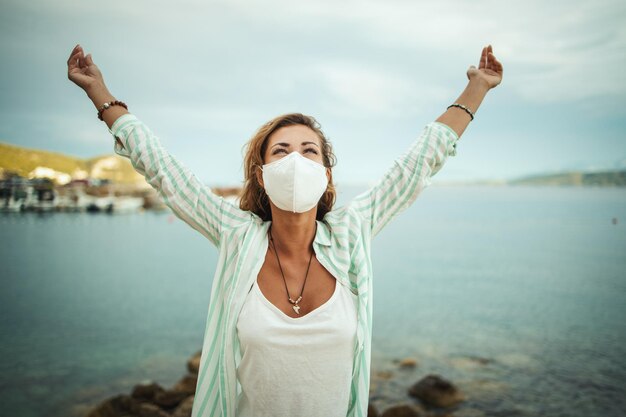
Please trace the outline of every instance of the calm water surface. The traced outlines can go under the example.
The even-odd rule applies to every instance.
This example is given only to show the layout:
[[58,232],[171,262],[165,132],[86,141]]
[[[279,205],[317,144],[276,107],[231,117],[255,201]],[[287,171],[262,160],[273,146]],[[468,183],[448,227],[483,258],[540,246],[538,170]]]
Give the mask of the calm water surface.
[[[415,204],[391,222],[373,241],[374,285],[373,393],[379,406],[406,399],[406,388],[423,376],[434,372],[455,382],[469,397],[454,415],[463,416],[619,416],[626,408],[626,190],[613,188],[432,186],[421,194]],[[0,298],[0,401],[7,416],[78,416],[107,396],[130,391],[133,385],[148,378],[168,387],[184,375],[186,359],[201,347],[217,252],[208,240],[169,213],[150,213],[114,216],[64,213],[41,214],[0,214],[1,283]],[[419,365],[415,370],[399,371],[392,360],[409,356],[417,358]],[[395,375],[391,381],[378,380],[376,374],[389,369]],[[340,196],[340,205],[360,190],[351,189]]]

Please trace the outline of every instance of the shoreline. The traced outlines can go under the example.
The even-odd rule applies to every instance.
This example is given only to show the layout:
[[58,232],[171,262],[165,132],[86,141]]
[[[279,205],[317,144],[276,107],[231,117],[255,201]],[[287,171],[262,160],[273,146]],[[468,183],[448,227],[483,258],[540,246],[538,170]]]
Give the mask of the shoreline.
[[[456,383],[437,373],[422,371],[422,362],[413,356],[372,365],[368,416],[398,417],[402,416],[431,417],[453,416],[460,417],[478,417],[488,415],[476,407],[476,393],[505,390],[506,384],[496,381],[464,379]],[[190,417],[200,360],[200,350],[187,359],[185,371],[173,385],[167,387],[152,379],[146,379],[134,384],[129,392],[111,395],[96,404],[77,404],[73,406],[71,417],[120,417],[128,415],[166,417]],[[484,368],[494,364],[494,359],[473,356],[455,358],[458,367],[468,370]]]

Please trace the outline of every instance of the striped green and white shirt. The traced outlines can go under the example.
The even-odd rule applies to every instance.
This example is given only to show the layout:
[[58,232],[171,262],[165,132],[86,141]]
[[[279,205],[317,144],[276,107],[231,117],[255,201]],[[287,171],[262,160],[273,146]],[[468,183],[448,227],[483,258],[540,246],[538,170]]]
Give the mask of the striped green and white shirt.
[[[163,202],[181,219],[203,235],[217,247],[219,253],[216,272],[213,279],[196,391],[192,411],[192,417],[236,417],[236,397],[241,389],[236,377],[236,370],[241,358],[235,324],[246,296],[263,264],[268,246],[267,233],[271,221],[264,221],[252,212],[242,210],[234,203],[216,195],[191,172],[164,149],[156,135],[134,115],[129,113],[119,117],[109,131],[124,144],[115,141],[114,152],[129,159],[133,166],[158,193]],[[358,296],[358,320],[348,412],[349,417],[366,417],[368,408],[371,352],[373,291],[372,287],[371,239],[394,217],[413,203],[422,190],[431,184],[430,178],[440,170],[448,156],[456,155],[457,134],[447,125],[433,121],[425,126],[421,134],[373,187],[359,195],[346,205],[330,211],[318,225],[313,245],[316,258],[339,282]]]

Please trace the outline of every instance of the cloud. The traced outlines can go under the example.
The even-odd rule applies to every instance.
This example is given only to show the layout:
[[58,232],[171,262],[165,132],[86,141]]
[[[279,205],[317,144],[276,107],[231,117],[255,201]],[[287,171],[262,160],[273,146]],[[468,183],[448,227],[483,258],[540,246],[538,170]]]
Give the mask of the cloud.
[[[336,140],[342,155],[359,154],[358,163],[341,165],[350,179],[370,177],[402,150],[423,122],[439,115],[465,86],[468,65],[477,65],[481,46],[490,43],[505,67],[504,81],[479,110],[480,118],[469,131],[474,138],[465,149],[479,149],[480,138],[489,142],[480,153],[465,152],[464,160],[455,160],[448,168],[487,175],[528,169],[520,155],[524,149],[532,154],[547,141],[567,150],[536,162],[536,166],[557,166],[561,159],[600,160],[625,148],[619,132],[623,132],[624,65],[626,5],[614,0],[557,2],[530,0],[522,2],[472,1],[320,1],[295,3],[284,0],[247,1],[241,0],[124,1],[112,0],[103,8],[94,3],[63,0],[22,2],[2,1],[0,25],[1,80],[0,137],[25,146],[46,144],[85,156],[110,150],[110,137],[96,117],[92,103],[65,76],[66,53],[79,41],[94,57],[115,97],[124,101],[176,151],[209,179],[217,169],[223,175],[241,163],[240,148],[259,125],[280,113],[298,111],[314,115]],[[511,155],[500,139],[513,130],[517,136],[508,140],[521,151]],[[210,149],[219,149],[220,160],[209,166],[203,162]],[[608,126],[612,130],[591,143],[586,139]],[[572,147],[572,138],[579,138],[577,147]]]
[[352,62],[336,62],[328,61],[319,64],[309,70],[310,78],[324,87],[326,92],[324,101],[328,112],[339,112],[339,115],[367,117],[373,115],[390,118],[414,114],[428,105],[435,99],[440,100],[450,95],[449,89],[436,85],[421,85],[413,78],[407,77],[402,74],[395,74],[388,69],[374,68]]
[[[625,63],[626,37],[626,3],[612,0],[596,1],[549,2],[534,0],[514,2],[444,0],[435,2],[393,1],[320,1],[295,3],[285,0],[250,1],[246,0],[226,0],[214,1],[188,0],[175,3],[141,0],[130,2],[112,1],[95,13],[91,3],[67,1],[26,3],[10,6],[41,17],[65,19],[72,24],[88,23],[97,28],[106,20],[129,27],[129,44],[139,48],[129,50],[120,45],[118,51],[161,66],[167,65],[170,71],[187,70],[182,83],[200,83],[207,78],[203,70],[213,56],[227,57],[229,66],[257,64],[259,68],[277,71],[277,64],[284,65],[288,53],[292,67],[307,64],[307,54],[315,55],[321,77],[315,77],[329,87],[338,100],[353,104],[360,100],[360,110],[386,109],[394,101],[411,102],[413,88],[437,96],[444,90],[442,78],[464,72],[470,64],[477,65],[481,47],[490,42],[505,67],[505,84],[521,98],[533,102],[563,102],[607,95],[622,98],[626,93],[626,84],[622,69]],[[338,57],[333,50],[333,43],[350,41],[351,54]],[[406,84],[407,74],[398,74],[398,64],[413,68],[413,79]],[[37,42],[37,37],[15,37],[9,42]],[[213,75],[228,77],[217,68],[212,67]],[[356,88],[352,76],[361,80],[362,89]],[[137,50],[150,43],[159,49]],[[430,77],[429,82],[419,82],[419,76]],[[435,65],[441,79],[432,76]],[[345,93],[353,94],[358,98],[350,101]],[[384,91],[395,91],[393,100]],[[253,42],[259,47],[255,50],[248,48]],[[377,67],[367,71],[374,61]]]
[[342,31],[359,34],[373,49],[388,48],[411,51],[426,57],[434,52],[463,57],[468,65],[477,65],[478,55],[483,45],[492,44],[499,60],[504,63],[506,82],[524,99],[535,102],[562,102],[606,95],[623,97],[626,92],[626,84],[623,69],[626,59],[623,52],[626,48],[626,3],[612,0],[592,2],[585,1],[549,2],[534,0],[515,2],[480,0],[469,2],[454,0],[431,2],[393,1],[319,1],[291,7],[292,3],[285,0],[275,0],[269,8],[266,2],[248,2],[240,0],[231,3],[241,12],[261,22],[290,26],[304,21],[323,26],[335,33]]

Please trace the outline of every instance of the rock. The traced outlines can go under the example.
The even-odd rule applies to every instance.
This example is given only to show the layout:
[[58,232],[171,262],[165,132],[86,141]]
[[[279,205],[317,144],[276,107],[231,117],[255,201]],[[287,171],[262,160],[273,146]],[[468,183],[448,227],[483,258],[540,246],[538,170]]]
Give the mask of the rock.
[[201,356],[201,351],[197,351],[188,361],[187,364],[187,368],[190,373],[198,375],[199,371]]
[[468,359],[473,360],[473,361],[482,365],[485,365],[493,363],[494,361],[493,359],[476,356],[468,356]]
[[379,383],[373,377],[370,382],[369,392],[370,396],[377,391],[379,387]]
[[176,408],[172,414],[172,417],[190,417],[191,415],[194,397],[193,395],[189,397],[188,397],[180,403],[180,405]]
[[393,377],[393,372],[384,370],[383,371],[379,371],[377,372],[373,375],[373,379],[389,380],[390,379]]
[[131,395],[120,395],[107,399],[87,413],[81,414],[90,417],[190,417],[196,388],[201,354],[200,350],[187,360],[187,368],[190,373],[181,378],[171,389],[165,389],[159,384],[149,380],[140,383],[134,386]]
[[92,411],[93,407],[93,405],[85,404],[73,404],[75,405],[70,405],[69,408],[67,415],[69,417],[82,417],[86,416]]
[[378,411],[374,405],[370,403],[368,405],[367,417],[379,417],[379,415]]
[[413,396],[419,399],[427,405],[438,407],[450,407],[455,405],[464,400],[465,396],[459,391],[457,387],[450,382],[437,375],[429,374],[413,385],[408,391],[409,395]]
[[139,401],[128,395],[118,395],[108,399],[101,403],[86,416],[89,417],[117,417],[127,415],[139,406]]
[[188,394],[186,395],[191,395],[195,394],[196,387],[198,375],[196,374],[188,374],[176,383],[171,389],[173,391],[182,392]]
[[468,408],[464,408],[455,412],[456,417],[486,417],[486,414],[482,411],[478,409]]
[[471,370],[485,366],[493,363],[495,361],[492,359],[476,356],[463,356],[449,359],[451,365],[457,368],[465,370]]
[[140,403],[134,411],[135,414],[139,417],[170,417],[170,414],[166,412],[157,406],[153,404],[149,403]]
[[139,384],[135,385],[131,394],[132,397],[139,400],[152,401],[153,402],[155,395],[166,390],[157,383],[150,383],[148,384]]
[[167,408],[171,408],[175,407],[180,403],[187,397],[190,395],[185,392],[176,391],[170,390],[165,390],[165,391],[157,393],[153,399],[153,403],[162,407]]
[[387,409],[383,412],[382,417],[424,417],[423,409],[417,405],[411,404],[400,404]]
[[417,366],[417,359],[412,357],[408,357],[403,359],[397,364],[402,368],[413,368]]

